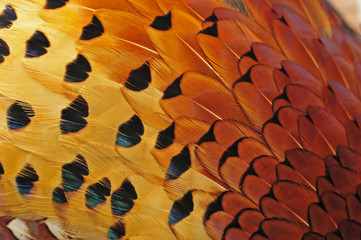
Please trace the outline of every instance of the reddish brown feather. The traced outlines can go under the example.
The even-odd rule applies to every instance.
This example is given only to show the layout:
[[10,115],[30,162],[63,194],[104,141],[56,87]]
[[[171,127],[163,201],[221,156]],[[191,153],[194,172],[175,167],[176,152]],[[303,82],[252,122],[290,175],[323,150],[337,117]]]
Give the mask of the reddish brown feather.
[[307,211],[309,204],[318,200],[316,193],[311,189],[305,186],[291,182],[287,181],[279,181],[273,185],[272,190],[275,197],[278,201],[286,206],[298,218],[300,222],[306,224],[307,220]]
[[227,230],[224,237],[225,240],[245,240],[249,239],[250,236],[249,233],[246,232],[238,228],[231,228]]
[[[182,91],[182,95],[179,95],[172,98],[160,100],[160,103],[164,110],[174,119],[178,117],[187,116],[206,122],[211,123],[217,120],[224,119],[234,119],[246,123],[248,122],[247,118],[234,99],[231,93],[224,88],[219,82],[214,79],[199,73],[188,72],[181,76],[180,87]],[[223,108],[224,104],[234,106],[234,108]],[[212,101],[208,101],[211,97]]]
[[259,63],[258,62],[258,61],[246,55],[242,57],[241,57],[238,63],[239,74],[243,75],[247,73],[251,67]]
[[337,155],[342,165],[343,166],[347,168],[352,169],[359,174],[361,174],[361,157],[360,153],[356,152],[349,148],[345,146],[340,145],[337,149]]
[[316,185],[317,177],[325,174],[325,167],[324,160],[313,153],[309,151],[300,149],[294,149],[292,150],[288,150],[286,153],[286,158],[287,160],[296,171],[307,181],[310,186],[316,187]]
[[272,109],[274,113],[275,113],[282,108],[285,107],[291,106],[290,102],[285,97],[281,97],[281,96],[275,99],[274,100],[272,104]]
[[233,156],[227,158],[222,162],[220,163],[219,168],[220,175],[225,182],[227,184],[235,190],[239,190],[240,184],[245,172],[249,169],[253,160],[259,156],[271,154],[270,153],[266,146],[258,141],[252,138],[243,138],[237,145],[237,157]]
[[310,231],[315,232],[325,236],[328,232],[335,231],[337,228],[337,226],[332,220],[325,210],[322,209],[319,205],[315,204],[311,204],[308,211],[310,226]]
[[254,40],[257,40],[257,38],[250,39],[250,36],[242,30],[242,27],[244,27],[232,19],[222,19],[224,20],[219,20],[216,22],[217,32],[217,37],[223,41],[234,52],[239,57],[246,53],[250,49],[251,45]]
[[319,67],[314,58],[311,54],[294,33],[292,33],[290,29],[282,22],[276,19],[273,23],[275,37],[281,48],[286,57],[292,61],[296,62],[303,65],[308,71],[318,78],[321,78]]
[[319,196],[319,197],[325,192],[329,192],[327,191],[333,192],[340,193],[338,189],[330,182],[330,179],[323,176],[318,176],[316,182],[317,189],[317,193]]
[[331,192],[326,192],[322,194],[321,199],[322,203],[332,220],[337,226],[342,220],[347,218],[347,214],[346,205],[345,201],[343,197],[335,193]]
[[276,86],[273,76],[273,72],[274,68],[266,65],[264,65],[258,64],[260,65],[256,65],[251,68],[250,76],[251,80],[254,85],[267,100],[271,102],[280,94]]
[[225,229],[233,220],[233,218],[226,213],[224,212],[219,211],[211,215],[210,219],[205,223],[206,229],[207,227],[208,232],[213,239],[220,240],[222,239],[223,233]]
[[342,238],[337,234],[333,232],[331,232],[326,235],[326,240],[342,240]]
[[271,219],[264,221],[261,225],[262,229],[270,240],[282,240],[297,239],[301,239],[306,229],[303,225],[299,225],[298,223],[290,222],[286,220],[282,219]]
[[277,171],[278,180],[286,180],[301,184],[312,188],[315,189],[315,187],[310,184],[306,179],[304,179],[302,175],[292,168],[288,166],[283,164],[279,164],[276,169]]
[[261,198],[270,191],[271,187],[271,185],[269,184],[261,178],[257,176],[253,175],[246,175],[243,180],[241,184],[241,189],[243,193],[253,201],[256,203],[259,203]]
[[238,157],[231,157],[227,158],[225,163],[220,167],[219,171],[222,178],[227,185],[235,190],[239,191],[240,189],[240,184],[244,174],[248,169],[249,168],[249,164],[247,162],[243,161]]
[[353,149],[356,151],[361,152],[361,131],[359,125],[357,124],[353,121],[348,121],[346,125],[346,133],[348,141],[348,145]]
[[219,19],[228,19],[236,21],[236,22],[245,34],[249,40],[256,38],[260,40],[261,38],[264,43],[277,49],[279,49],[279,48],[274,38],[271,33],[255,22],[251,20],[251,19],[232,9],[226,8],[218,8],[214,10],[214,15]]
[[250,238],[253,240],[266,240],[269,239],[261,235],[257,234],[255,235],[254,235]]
[[339,230],[343,239],[352,240],[357,240],[360,238],[361,234],[361,225],[359,222],[355,222],[350,220],[343,220],[339,225]]
[[300,143],[300,140],[297,125],[298,117],[303,114],[301,111],[296,108],[290,107],[281,107],[276,113],[277,118],[280,123],[285,130],[294,138],[294,140]]
[[227,7],[222,1],[212,0],[201,0],[197,1],[189,0],[185,0],[183,1],[187,4],[196,12],[203,18],[205,18],[212,14],[212,11],[217,8]]
[[252,43],[252,48],[253,52],[256,57],[258,62],[261,64],[268,65],[272,67],[279,68],[281,68],[281,61],[286,59],[286,57],[278,50],[274,48],[273,47],[263,43],[255,42],[256,43]]
[[350,194],[346,197],[347,211],[348,215],[350,219],[355,221],[360,222],[361,220],[361,203],[358,197],[352,194]]
[[324,156],[335,154],[335,153],[329,143],[325,141],[325,139],[323,136],[309,119],[305,116],[300,116],[298,120],[298,125],[301,141],[304,148],[308,149],[316,154],[321,157],[326,157]]
[[296,84],[291,84],[286,86],[285,91],[286,94],[288,99],[292,105],[293,106],[299,109],[304,112],[306,112],[307,106],[315,106],[324,107],[324,104],[321,98],[316,95],[313,91],[302,85]]
[[276,166],[279,162],[278,160],[273,157],[267,156],[262,156],[253,160],[252,165],[253,169],[258,176],[271,185],[275,182],[277,178],[276,173]]
[[[285,8],[282,7],[278,5],[276,8],[277,10],[284,19],[284,20],[292,31],[295,34],[299,37],[304,44],[309,40],[305,40],[308,39],[314,39],[318,37],[318,33],[317,32],[307,20],[298,13],[294,11],[298,11],[294,8],[292,10]],[[309,46],[306,45],[308,48]]]
[[263,95],[251,82],[240,81],[235,84],[233,91],[236,99],[242,107],[247,116],[251,121],[256,130],[260,131],[264,123],[271,118],[273,114],[272,111],[272,105],[271,107],[272,102],[267,99],[265,95]]
[[270,31],[272,30],[272,20],[279,18],[279,15],[273,11],[271,4],[267,1],[257,0],[253,1],[247,0],[245,2],[250,12],[259,24]]
[[321,78],[317,77],[311,73],[307,70],[306,70],[304,66],[299,64],[298,63],[287,60],[286,60],[282,62],[282,66],[287,74],[289,78],[293,83],[297,83],[303,85],[314,92],[319,96],[321,97],[322,95],[322,85]]
[[259,225],[264,218],[264,217],[260,211],[253,209],[247,209],[243,211],[242,211],[238,217],[238,223],[245,232],[249,233],[249,235],[251,235],[258,230],[259,226]]
[[287,74],[287,73],[278,69],[274,69],[274,73],[273,74],[276,85],[279,91],[279,92],[283,92],[286,85],[292,83],[292,81]]
[[307,19],[307,16],[304,10],[300,1],[296,1],[280,0],[269,0],[269,2],[277,8],[277,7],[282,9],[284,8],[289,9],[294,11],[305,19]]
[[208,35],[203,34],[199,34],[198,37],[199,44],[207,58],[219,75],[220,80],[227,88],[231,89],[234,83],[240,76],[238,69],[238,62],[239,56],[224,42],[223,42],[218,38]]
[[350,117],[343,106],[339,103],[336,97],[332,91],[331,89],[325,87],[323,90],[323,94],[324,102],[326,110],[334,115],[340,122],[344,124]]
[[328,172],[332,181],[332,182],[338,190],[341,195],[345,197],[350,193],[354,192],[361,180],[360,175],[359,175],[353,171],[340,166],[334,165],[328,168]]
[[264,127],[263,130],[263,134],[265,138],[265,140],[273,153],[276,157],[278,159],[281,161],[284,159],[284,155],[285,151],[289,149],[298,148],[302,147],[300,144],[288,131],[278,124],[272,122],[268,122]]
[[329,84],[329,85],[335,95],[336,98],[341,105],[347,113],[348,116],[351,120],[355,113],[360,113],[361,111],[361,102],[350,90],[340,83],[336,81],[330,79]]
[[333,116],[322,108],[313,106],[308,106],[307,111],[311,119],[315,126],[318,130],[323,136],[332,149],[334,153],[336,148],[339,145],[346,145],[347,143],[345,130],[343,125]]
[[[214,126],[212,130],[215,137],[215,141],[206,141],[201,143],[195,152],[198,158],[201,163],[206,169],[208,171],[221,179],[219,172],[219,162],[222,156],[227,149],[238,139],[247,136],[258,138],[257,134],[248,127],[239,123],[232,121],[219,121],[214,124]],[[229,184],[238,189],[237,185],[240,184],[236,182],[233,184]],[[243,169],[243,165],[239,165],[235,168],[239,169]],[[230,179],[232,179],[232,175],[230,175]]]
[[223,210],[229,214],[234,217],[240,212],[244,209],[248,209],[253,208],[251,209],[257,208],[257,205],[249,199],[237,192],[228,192],[223,196],[222,201],[222,206]]
[[303,235],[303,240],[325,240],[325,237],[319,234],[311,232],[309,232]]

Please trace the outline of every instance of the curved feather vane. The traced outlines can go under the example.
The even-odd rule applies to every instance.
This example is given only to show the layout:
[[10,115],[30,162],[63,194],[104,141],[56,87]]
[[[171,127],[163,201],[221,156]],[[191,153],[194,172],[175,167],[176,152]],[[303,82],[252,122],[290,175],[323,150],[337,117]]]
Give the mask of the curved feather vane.
[[277,240],[288,239],[361,239],[361,38],[347,27],[325,0],[171,0],[102,0],[8,0],[0,3],[0,153],[0,239],[227,239]]

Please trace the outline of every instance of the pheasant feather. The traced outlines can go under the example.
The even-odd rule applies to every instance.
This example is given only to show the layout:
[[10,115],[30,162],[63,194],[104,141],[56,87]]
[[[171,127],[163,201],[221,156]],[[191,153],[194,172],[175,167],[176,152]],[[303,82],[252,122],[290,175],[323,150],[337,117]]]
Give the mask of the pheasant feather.
[[226,0],[119,0],[115,1],[73,0],[8,0],[0,3],[0,143],[0,239],[13,239],[227,239],[277,240],[288,239],[360,239],[361,227],[360,211],[361,207],[361,38],[347,26],[326,0]]

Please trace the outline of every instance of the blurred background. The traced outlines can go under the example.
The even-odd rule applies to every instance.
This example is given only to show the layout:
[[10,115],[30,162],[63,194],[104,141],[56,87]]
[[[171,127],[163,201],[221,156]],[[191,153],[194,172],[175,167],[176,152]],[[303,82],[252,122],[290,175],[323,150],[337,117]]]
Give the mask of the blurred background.
[[359,33],[361,33],[361,0],[329,0],[329,1],[338,11],[343,17],[348,24],[355,30]]

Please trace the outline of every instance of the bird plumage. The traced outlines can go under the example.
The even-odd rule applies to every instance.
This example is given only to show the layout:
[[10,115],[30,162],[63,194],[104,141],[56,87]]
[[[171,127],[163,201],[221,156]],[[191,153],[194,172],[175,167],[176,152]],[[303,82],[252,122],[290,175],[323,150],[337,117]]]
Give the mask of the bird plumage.
[[73,0],[10,0],[1,3],[0,26],[0,153],[0,236],[4,239],[232,239],[272,240],[293,239],[359,239],[361,232],[361,101],[361,38],[347,27],[325,0],[255,0],[233,1],[209,0],[119,0],[115,1]]

